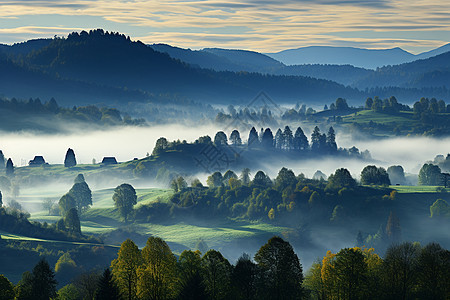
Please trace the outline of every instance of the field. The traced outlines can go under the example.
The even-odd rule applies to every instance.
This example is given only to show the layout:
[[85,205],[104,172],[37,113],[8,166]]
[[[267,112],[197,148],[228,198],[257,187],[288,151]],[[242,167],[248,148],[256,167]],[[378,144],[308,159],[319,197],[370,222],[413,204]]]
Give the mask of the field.
[[[289,230],[289,228],[276,226],[260,222],[249,222],[230,220],[213,222],[209,221],[207,225],[203,222],[194,220],[183,222],[162,224],[144,223],[125,226],[113,204],[112,197],[114,189],[101,189],[93,192],[93,205],[87,212],[83,214],[81,219],[82,233],[87,234],[102,234],[120,228],[132,229],[139,234],[146,236],[158,236],[166,240],[173,249],[175,253],[179,253],[184,249],[194,248],[200,238],[209,246],[220,250],[228,244],[234,244],[245,239],[263,239],[273,235],[279,235]],[[61,217],[51,216],[39,206],[43,198],[58,198],[68,190],[62,186],[59,191],[49,192],[44,189],[38,190],[25,190],[18,200],[26,207],[37,207],[36,211],[31,214],[31,220],[50,223],[55,222]],[[152,188],[136,189],[138,200],[136,207],[156,201],[167,201],[173,192],[167,189]],[[11,238],[29,240],[25,237],[15,236],[5,234],[4,238]]]
[[[438,188],[442,188],[443,187],[435,186],[390,186],[390,188],[394,189],[399,193],[438,193]],[[447,188],[442,191],[446,192],[450,192],[450,188]]]
[[401,112],[395,115],[377,112],[370,110],[363,110],[353,114],[351,114],[343,117],[343,123],[368,123],[372,121],[376,123],[381,123],[385,124],[390,123],[395,123],[399,125],[403,125],[408,124],[410,127],[414,121],[412,118],[412,113],[408,112]]

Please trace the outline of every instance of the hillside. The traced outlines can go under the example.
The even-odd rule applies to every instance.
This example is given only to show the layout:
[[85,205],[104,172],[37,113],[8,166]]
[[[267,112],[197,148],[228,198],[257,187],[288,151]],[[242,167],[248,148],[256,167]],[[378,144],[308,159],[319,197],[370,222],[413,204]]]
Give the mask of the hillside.
[[348,47],[314,46],[295,49],[290,49],[275,53],[267,53],[267,55],[287,65],[318,64],[330,64],[345,65],[349,64],[358,67],[372,69],[386,65],[392,65],[414,60],[416,56],[399,48],[377,50]]
[[436,56],[411,62],[393,66],[388,66],[378,69],[374,72],[356,82],[355,85],[360,88],[365,87],[388,86],[396,86],[408,88],[437,87],[447,86],[447,89],[450,85],[450,51]]

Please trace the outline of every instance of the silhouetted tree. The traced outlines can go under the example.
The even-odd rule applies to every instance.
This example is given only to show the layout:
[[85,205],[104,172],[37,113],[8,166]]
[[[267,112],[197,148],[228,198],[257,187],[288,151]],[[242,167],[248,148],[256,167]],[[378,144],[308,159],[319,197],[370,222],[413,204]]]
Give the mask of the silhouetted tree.
[[97,285],[96,297],[94,298],[97,300],[120,300],[120,294],[117,286],[113,279],[113,277],[111,271],[107,268],[106,268],[103,273]]
[[10,177],[14,176],[14,166],[11,158],[10,157],[7,161],[6,166],[6,173],[5,171],[6,176]]
[[[92,205],[92,193],[88,185],[84,180],[83,174],[79,174],[76,179],[74,184],[71,189],[70,189],[68,194],[75,200],[76,207],[79,215],[80,215],[88,209],[89,209],[90,205]],[[80,181],[83,179],[82,183]]]
[[266,149],[272,149],[274,146],[274,138],[272,132],[270,128],[266,128],[263,134],[261,142],[263,148],[264,147]]
[[397,243],[401,241],[401,231],[400,222],[398,218],[395,214],[396,213],[391,212],[388,219],[385,232],[387,237],[391,243]]
[[337,150],[337,146],[335,138],[335,132],[333,128],[334,127],[330,127],[328,133],[326,137],[326,142],[328,150],[332,153],[335,153]]
[[215,250],[210,250],[205,253],[201,260],[202,273],[206,291],[210,298],[215,300],[224,299],[229,299],[230,289],[230,283],[232,267],[228,261],[228,260],[223,257],[221,253]]
[[361,172],[361,183],[364,185],[390,185],[390,181],[389,176],[385,169],[381,167],[379,168],[373,165],[369,165],[364,168]]
[[303,293],[302,283],[303,279],[302,267],[296,254],[290,244],[279,237],[272,237],[266,244],[261,247],[255,255],[255,260],[258,266],[261,283],[259,284],[258,299],[298,299],[302,297]]
[[419,172],[418,178],[419,180],[419,185],[422,185],[437,186],[442,184],[442,177],[441,170],[438,166],[431,164],[427,164],[427,163],[422,166],[422,167]]
[[237,146],[241,145],[242,143],[242,142],[239,131],[234,129],[230,135],[230,141],[232,145]]
[[55,276],[53,271],[50,267],[48,263],[45,259],[41,259],[33,269],[31,276],[32,283],[31,287],[33,299],[40,300],[47,300],[56,297],[56,287],[57,283],[53,276]]
[[119,212],[124,219],[126,223],[129,215],[133,211],[133,206],[137,204],[137,198],[135,189],[129,184],[124,183],[115,188],[114,193],[112,198],[114,202],[115,207],[119,210]]
[[1,149],[0,152],[0,170],[3,170],[5,167],[5,158],[3,153]]
[[275,142],[274,140],[275,148],[278,149],[282,149],[284,142],[284,137],[282,132],[281,129],[278,129],[275,136]]
[[293,148],[293,134],[289,126],[285,126],[285,128],[283,134],[284,143],[283,148],[284,149],[289,151],[290,150]]
[[214,144],[217,146],[223,146],[228,144],[227,136],[226,135],[223,131],[218,131],[220,132],[217,132],[214,138]]
[[76,166],[77,162],[76,161],[75,153],[74,153],[73,149],[69,148],[66,153],[64,161],[64,166],[67,167],[71,167]]
[[71,208],[66,214],[64,220],[65,226],[68,230],[70,232],[79,235],[81,235],[81,228],[80,221],[77,210],[76,208]]
[[235,293],[235,299],[246,299],[244,300],[256,299],[256,292],[257,268],[256,264],[251,260],[250,256],[244,253],[237,261],[232,273],[232,285],[234,289]]
[[168,148],[169,144],[166,138],[162,137],[160,137],[156,142],[155,146],[153,150],[152,155],[157,155],[163,152]]
[[301,127],[298,127],[294,135],[293,144],[293,148],[296,150],[306,150],[310,147],[309,146],[308,140]]
[[250,131],[247,146],[248,144],[248,147],[254,148],[259,146],[259,140],[258,135],[255,128],[253,126],[252,129]]
[[15,294],[14,291],[14,287],[13,285],[4,275],[0,274],[0,300],[7,300],[14,299]]
[[328,181],[327,187],[332,188],[352,187],[356,186],[356,180],[353,178],[348,170],[344,168],[340,168],[335,171],[335,173],[329,176]]

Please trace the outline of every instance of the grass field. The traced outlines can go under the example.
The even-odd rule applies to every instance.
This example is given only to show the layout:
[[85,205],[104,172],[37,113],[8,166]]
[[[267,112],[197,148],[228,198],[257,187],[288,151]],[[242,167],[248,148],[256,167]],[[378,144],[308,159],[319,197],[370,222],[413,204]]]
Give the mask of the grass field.
[[355,114],[347,115],[342,118],[344,123],[368,123],[372,121],[376,123],[392,123],[394,122],[400,125],[406,124],[410,125],[416,121],[411,118],[412,114],[408,112],[401,112],[395,115],[372,111],[373,110],[364,110],[357,112],[355,116]]
[[[433,186],[390,186],[390,188],[394,189],[399,193],[438,193],[437,188],[441,188],[443,187]],[[446,188],[448,189],[445,189],[446,192],[450,192],[450,188]]]

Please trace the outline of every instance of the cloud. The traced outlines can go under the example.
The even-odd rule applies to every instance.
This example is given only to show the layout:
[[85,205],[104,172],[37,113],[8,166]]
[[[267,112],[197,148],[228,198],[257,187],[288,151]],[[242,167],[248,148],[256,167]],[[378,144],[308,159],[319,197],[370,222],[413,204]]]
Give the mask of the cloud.
[[[8,18],[15,18],[26,22],[26,16],[52,15],[67,16],[79,16],[79,23],[57,23],[61,26],[46,26],[73,28],[82,23],[85,17],[99,18],[97,24],[105,26],[105,30],[120,31],[149,43],[160,42],[191,48],[215,47],[251,49],[264,52],[273,52],[285,49],[313,45],[332,45],[341,46],[350,44],[377,48],[384,47],[391,48],[399,46],[418,51],[424,50],[447,43],[450,29],[450,4],[437,0],[366,0],[250,0],[246,1],[236,0],[227,1],[205,0],[183,1],[179,0],[125,1],[114,0],[110,1],[103,0],[93,1],[80,0],[76,1],[0,1],[1,13],[0,25],[8,24]],[[417,33],[417,38],[408,34],[408,40],[396,39],[388,36],[391,31]],[[386,33],[386,38],[366,36],[361,31],[368,31]],[[434,31],[432,41],[420,37],[422,32]],[[44,27],[44,24],[21,24],[16,28],[33,27]],[[11,26],[2,26],[1,28],[10,28],[11,34],[16,29]],[[35,33],[30,33],[30,37],[37,37]]]

